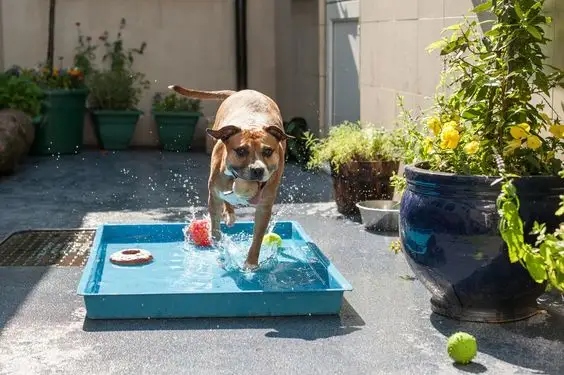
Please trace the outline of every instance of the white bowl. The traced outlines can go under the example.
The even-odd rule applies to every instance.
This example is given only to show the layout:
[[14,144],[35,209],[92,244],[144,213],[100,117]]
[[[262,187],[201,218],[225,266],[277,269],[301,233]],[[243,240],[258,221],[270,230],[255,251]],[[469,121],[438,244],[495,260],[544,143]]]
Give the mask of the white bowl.
[[363,223],[366,229],[372,230],[389,232],[398,231],[399,213],[399,202],[388,200],[371,200],[367,201],[363,201],[356,204],[360,211]]

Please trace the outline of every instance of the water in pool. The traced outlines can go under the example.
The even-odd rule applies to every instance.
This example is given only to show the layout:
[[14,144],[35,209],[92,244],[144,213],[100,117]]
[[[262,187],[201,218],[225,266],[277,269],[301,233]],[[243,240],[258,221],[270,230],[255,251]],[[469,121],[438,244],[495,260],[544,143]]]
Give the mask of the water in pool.
[[[222,241],[212,247],[207,248],[197,247],[181,238],[176,241],[153,242],[160,240],[146,237],[121,239],[115,243],[109,241],[101,244],[102,256],[99,261],[104,261],[103,270],[94,287],[99,294],[136,294],[200,292],[276,291],[289,290],[294,291],[324,289],[329,287],[327,271],[318,258],[305,241],[294,238],[283,239],[281,247],[277,249],[263,245],[259,260],[259,268],[251,273],[242,268],[252,237],[247,233],[224,234]],[[110,254],[126,248],[140,248],[150,251],[155,259],[152,263],[140,266],[118,266],[109,261]]]

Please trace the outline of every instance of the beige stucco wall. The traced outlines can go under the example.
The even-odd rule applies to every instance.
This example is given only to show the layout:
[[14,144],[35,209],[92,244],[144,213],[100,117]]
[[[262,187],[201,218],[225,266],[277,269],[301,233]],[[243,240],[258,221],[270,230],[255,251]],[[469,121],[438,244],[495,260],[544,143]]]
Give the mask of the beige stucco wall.
[[[138,123],[132,145],[157,146],[156,127],[150,116],[151,99],[155,91],[164,91],[169,84],[174,83],[200,89],[234,89],[236,85],[235,64],[234,0],[57,0],[55,40],[55,56],[62,56],[66,64],[71,64],[77,38],[75,22],[81,22],[83,33],[97,38],[105,29],[115,35],[120,19],[125,16],[127,23],[124,38],[127,46],[136,47],[143,41],[147,42],[146,54],[135,59],[135,68],[144,73],[152,83],[151,90],[145,94],[140,104],[146,115]],[[280,69],[284,61],[298,62],[301,56],[292,48],[302,32],[311,32],[315,37],[318,30],[305,28],[303,24],[318,18],[315,5],[307,15],[293,13],[295,9],[309,10],[305,2],[315,3],[315,0],[248,0],[248,78],[249,88],[257,89],[284,103],[284,117],[301,116],[317,119],[311,114],[318,109],[300,106],[299,102],[307,102],[317,91],[318,80],[302,80],[302,76],[291,74]],[[31,67],[44,60],[46,55],[48,22],[48,1],[26,0],[1,0],[1,53],[0,66],[8,67],[14,64]],[[196,148],[204,147],[204,129],[209,124],[201,120],[193,143]],[[208,118],[214,115],[218,103],[207,100],[204,104],[204,113]],[[85,142],[94,145],[95,139],[91,124],[86,124]],[[306,37],[308,50],[317,50],[316,38]],[[292,27],[283,27],[292,24],[294,18],[300,33],[293,32]],[[289,10],[282,15],[277,12],[284,7]],[[317,54],[313,55],[313,64],[317,67]],[[281,81],[286,82],[286,88],[282,89]]]
[[[359,79],[361,102],[361,120],[378,124],[387,127],[393,127],[398,115],[397,96],[403,96],[407,107],[411,109],[426,108],[431,104],[431,97],[435,91],[443,64],[437,53],[428,54],[425,49],[429,44],[439,39],[443,28],[460,21],[480,0],[360,0],[360,66]],[[546,35],[554,41],[544,51],[550,58],[549,63],[564,69],[564,49],[558,47],[564,45],[564,0],[546,0],[546,12],[553,17],[553,23]],[[326,125],[323,116],[325,112],[326,80],[326,29],[325,24],[326,0],[318,0],[319,24],[319,82],[320,124]],[[560,116],[564,116],[561,104],[564,100],[564,88],[554,89],[551,102]]]
[[[477,0],[405,0],[399,1],[377,0],[360,0],[361,54],[360,77],[361,107],[361,120],[389,127],[393,126],[398,114],[397,99],[398,94],[404,96],[406,105],[412,109],[428,107],[438,81],[442,63],[437,53],[430,54],[425,51],[425,47],[440,38],[442,29],[460,20],[473,7]],[[553,16],[554,23],[548,33],[554,41],[546,51],[551,58],[550,63],[564,68],[564,51],[557,47],[564,45],[564,0],[547,0],[546,11]],[[560,103],[564,98],[564,91],[558,88],[553,96],[555,108],[561,109]]]

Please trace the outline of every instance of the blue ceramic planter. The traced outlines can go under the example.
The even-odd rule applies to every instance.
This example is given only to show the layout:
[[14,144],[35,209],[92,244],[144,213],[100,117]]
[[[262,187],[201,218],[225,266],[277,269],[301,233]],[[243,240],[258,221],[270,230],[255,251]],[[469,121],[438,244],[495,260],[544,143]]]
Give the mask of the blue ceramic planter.
[[[536,299],[543,293],[545,285],[534,282],[521,264],[510,264],[507,249],[498,231],[499,220],[495,202],[500,192],[500,183],[492,187],[493,177],[465,176],[433,172],[408,165],[405,170],[408,186],[402,198],[400,212],[400,236],[405,255],[412,270],[431,293],[432,310],[436,313],[460,320],[486,322],[504,322],[524,319],[537,313]],[[564,193],[564,187],[560,177],[524,177],[515,181],[521,203],[521,216],[525,223],[525,233],[529,233],[535,220],[547,223],[548,228],[555,228],[561,221],[554,215],[559,203],[559,195]],[[530,236],[527,241],[534,242],[534,237]]]

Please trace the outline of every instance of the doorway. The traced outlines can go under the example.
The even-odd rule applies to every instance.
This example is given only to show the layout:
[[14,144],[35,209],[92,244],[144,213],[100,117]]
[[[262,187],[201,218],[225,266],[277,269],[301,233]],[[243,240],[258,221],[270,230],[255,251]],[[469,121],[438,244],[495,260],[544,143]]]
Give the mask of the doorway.
[[360,63],[359,54],[360,48],[359,17],[359,7],[358,0],[352,1],[341,1],[327,4],[327,31],[326,44],[327,58],[326,111],[327,128],[345,121],[358,121],[360,117],[360,98],[359,77]]

